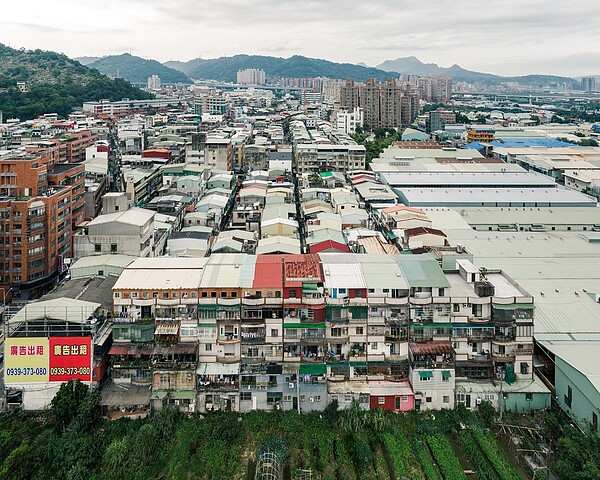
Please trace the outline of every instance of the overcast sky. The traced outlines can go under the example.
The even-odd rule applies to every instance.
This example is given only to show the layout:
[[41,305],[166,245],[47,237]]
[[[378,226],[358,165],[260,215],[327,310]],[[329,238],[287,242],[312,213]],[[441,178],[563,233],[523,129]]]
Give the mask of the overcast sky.
[[0,42],[18,48],[55,50],[73,57],[118,54],[125,52],[161,61],[230,56],[241,53],[287,57],[297,54],[340,62],[365,63],[373,67],[385,60],[414,55],[422,61],[448,66],[456,63],[468,69],[500,74],[546,73],[573,76],[600,73],[600,3],[594,0],[561,1],[557,0],[370,0],[364,1],[340,0],[105,0],[30,0],[4,2],[0,11]]

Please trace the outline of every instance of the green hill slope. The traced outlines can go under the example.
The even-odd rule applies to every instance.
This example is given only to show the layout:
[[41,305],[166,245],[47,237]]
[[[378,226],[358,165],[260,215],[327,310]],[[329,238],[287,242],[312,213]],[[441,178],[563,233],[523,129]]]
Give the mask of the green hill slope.
[[109,56],[101,58],[89,64],[89,68],[94,68],[106,75],[113,77],[120,77],[135,83],[146,83],[149,76],[156,75],[160,76],[162,84],[172,84],[179,83],[190,84],[194,82],[184,73],[175,69],[166,66],[154,60],[149,60],[135,56],[127,54]]
[[294,56],[286,59],[277,57],[252,55],[236,55],[232,57],[222,57],[215,59],[195,59],[188,62],[167,62],[165,65],[182,71],[192,78],[197,79],[210,79],[235,83],[237,71],[247,68],[256,68],[264,70],[269,77],[325,77],[339,79],[353,78],[358,81],[363,81],[369,78],[375,78],[383,81],[396,76],[395,72],[391,74],[383,70],[346,63],[337,63],[325,60],[298,56]]
[[[66,116],[74,109],[80,107],[84,102],[106,98],[113,101],[124,98],[137,99],[151,98],[151,96],[121,79],[112,80],[97,71],[84,66],[64,55],[53,52],[38,50],[30,51],[22,49],[16,50],[0,44],[0,106],[5,118],[31,119],[45,113],[57,113],[61,116]],[[25,82],[27,91],[22,93],[17,87],[17,82]]]

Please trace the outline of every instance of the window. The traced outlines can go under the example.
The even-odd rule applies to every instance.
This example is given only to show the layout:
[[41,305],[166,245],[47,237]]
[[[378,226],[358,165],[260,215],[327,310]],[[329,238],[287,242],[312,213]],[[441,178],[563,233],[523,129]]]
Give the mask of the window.
[[179,292],[173,292],[172,294],[172,298],[178,298],[179,294]]
[[568,390],[566,395],[564,397],[564,401],[566,405],[570,408],[572,404],[572,387],[570,386],[568,386]]
[[207,298],[208,297],[208,293],[204,291],[204,292],[201,293],[201,297],[203,298]]
[[283,401],[286,402],[291,402],[292,400],[292,396],[290,395],[287,395],[283,396]]
[[237,298],[238,295],[236,291],[232,291],[231,294],[231,298]]
[[520,365],[520,373],[524,375],[528,374],[529,366],[527,362],[521,362]]
[[168,299],[169,297],[169,292],[163,292],[162,294],[162,298],[164,299]]
[[368,288],[368,293],[374,293],[375,291],[375,290],[370,288],[369,290]]
[[114,298],[120,298],[120,294],[119,292],[115,292],[114,294]]
[[314,397],[314,401],[317,402],[321,402],[321,396],[319,395],[315,395]]
[[270,334],[270,336],[275,337],[279,336],[278,331],[278,329],[271,329]]
[[96,253],[101,252],[101,244],[95,244],[94,246],[94,250]]
[[363,335],[364,333],[364,327],[356,327],[355,330],[356,335]]
[[214,291],[210,292],[211,299],[212,298],[216,298],[217,296],[217,292]]
[[384,290],[383,288],[383,293],[389,293],[389,289],[385,288]]
[[370,348],[373,350],[377,350],[378,346],[378,343],[376,342],[371,342],[370,344]]
[[306,400],[306,399],[305,395],[300,395],[300,402],[305,402]]
[[227,292],[225,291],[221,291],[220,294],[221,298],[226,298],[227,296]]
[[295,289],[291,289],[289,292],[289,298],[296,298],[296,291]]
[[154,292],[153,291],[152,296],[154,299],[158,298],[158,292]]
[[131,292],[131,298],[136,299],[138,298],[138,292]]
[[400,397],[395,397],[395,408],[396,410],[400,409]]
[[252,396],[251,392],[240,392],[240,401],[250,401],[252,400]]
[[197,294],[198,296],[197,292],[193,291],[191,293],[191,298],[197,298]]
[[594,411],[592,414],[592,424],[593,430],[597,432],[598,430],[598,417],[596,413]]
[[426,403],[431,403],[432,401],[432,397],[426,397],[425,400]]
[[460,304],[455,304],[457,303],[453,304],[453,312],[455,313],[459,313],[460,311]]
[[439,288],[439,296],[442,297],[444,296],[445,290],[444,288]]
[[528,401],[533,401],[533,393],[528,392],[526,393],[525,394],[525,400]]
[[408,396],[406,395],[402,395],[401,397],[401,401],[404,402],[408,402]]
[[363,296],[363,291],[359,289],[355,289],[354,292],[355,299],[356,298],[362,298]]
[[338,291],[339,294],[346,294],[347,292],[348,291],[344,288],[339,288]]
[[447,404],[450,403],[450,397],[448,396],[443,396],[443,403]]
[[385,403],[385,397],[378,397],[378,404],[380,405],[384,405]]
[[117,244],[111,244],[111,245],[110,249],[111,253],[116,253],[117,251]]

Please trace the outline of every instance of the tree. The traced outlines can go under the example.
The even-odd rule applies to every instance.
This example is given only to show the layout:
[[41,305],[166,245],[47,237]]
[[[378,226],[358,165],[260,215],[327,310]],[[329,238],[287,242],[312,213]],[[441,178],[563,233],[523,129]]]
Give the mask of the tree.
[[54,421],[56,429],[64,432],[68,426],[77,414],[88,393],[89,387],[78,380],[72,380],[66,383],[63,383],[51,403],[49,412]]

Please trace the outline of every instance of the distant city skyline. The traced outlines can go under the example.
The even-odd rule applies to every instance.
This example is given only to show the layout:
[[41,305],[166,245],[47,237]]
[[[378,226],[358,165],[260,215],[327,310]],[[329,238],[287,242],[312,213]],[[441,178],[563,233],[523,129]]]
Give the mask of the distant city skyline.
[[550,74],[569,76],[600,75],[600,53],[596,47],[600,42],[596,21],[600,8],[590,0],[580,0],[575,7],[563,2],[549,2],[542,0],[493,0],[480,5],[468,0],[443,0],[417,3],[404,0],[377,0],[355,3],[338,0],[298,2],[287,0],[248,2],[241,0],[210,0],[200,3],[190,0],[105,0],[101,3],[60,0],[49,2],[32,0],[26,3],[13,3],[4,7],[0,21],[0,42],[18,48],[51,50],[61,52],[71,57],[112,55],[128,52],[132,54],[161,61],[253,54],[285,57],[301,55],[339,62],[376,66],[384,61],[414,55],[422,61],[448,67],[455,63],[466,69],[503,75]]

